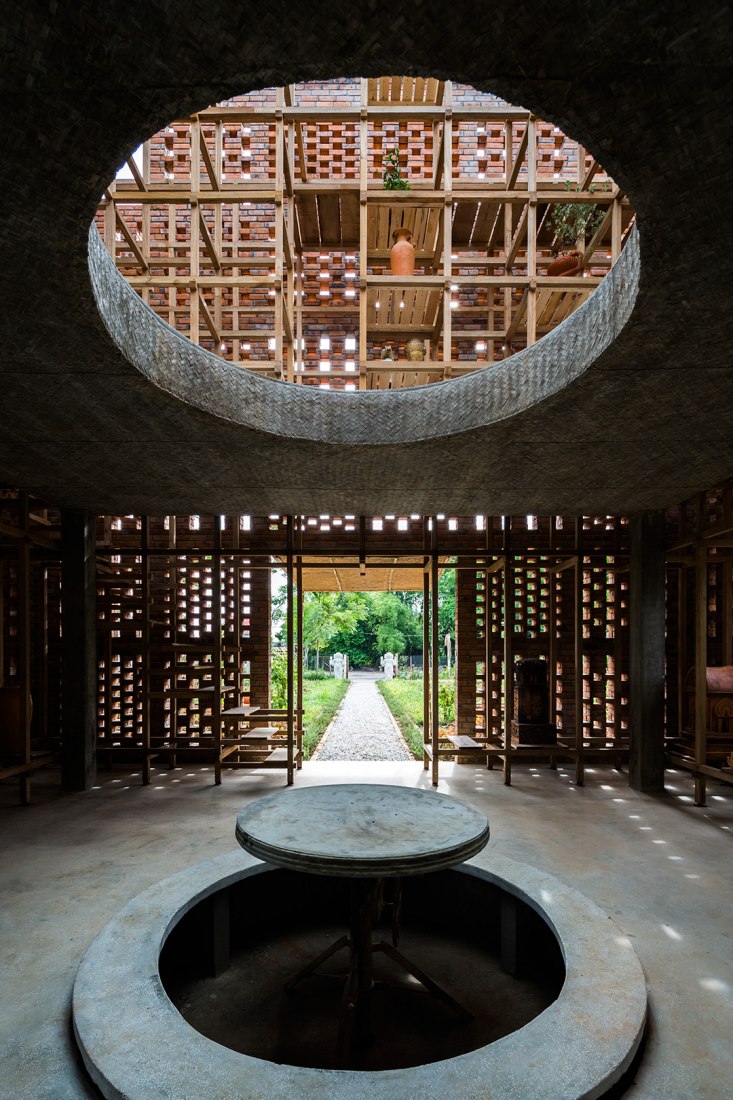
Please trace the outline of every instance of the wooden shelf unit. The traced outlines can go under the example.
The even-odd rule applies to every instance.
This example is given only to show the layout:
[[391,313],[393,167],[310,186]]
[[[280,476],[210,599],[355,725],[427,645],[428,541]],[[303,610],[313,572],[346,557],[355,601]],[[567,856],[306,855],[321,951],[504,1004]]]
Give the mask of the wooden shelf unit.
[[[438,784],[440,760],[481,763],[491,768],[501,760],[505,783],[510,784],[514,761],[547,762],[553,769],[558,759],[572,761],[577,785],[583,785],[585,763],[610,760],[617,769],[628,760],[628,589],[629,521],[611,516],[530,516],[526,517],[485,517],[484,550],[455,557],[458,647],[456,732],[441,729],[437,685],[438,635],[426,634],[432,685],[426,692],[424,768],[431,770],[433,784]],[[550,723],[558,728],[558,744],[519,745],[513,731],[513,667],[517,657],[541,657],[549,663]],[[437,564],[426,578],[426,599],[437,622]],[[438,539],[430,551],[437,556]]]
[[[214,764],[216,782],[220,782],[221,766],[244,766],[242,754],[233,760],[223,714],[234,709],[255,710],[262,718],[285,724],[287,782],[302,762],[302,691],[295,687],[295,583],[301,572],[288,547],[293,527],[284,519],[285,539],[276,536],[273,542],[283,544],[284,561],[270,553],[251,551],[242,532],[242,517],[106,517],[99,554],[98,639],[99,679],[99,732],[96,749],[109,763],[119,758],[140,764],[143,783],[150,783],[153,760],[174,768],[180,758]],[[290,703],[284,711],[271,711],[269,696],[270,627],[269,574],[276,568],[285,568],[288,579],[288,625]]]
[[[232,363],[269,376],[296,383],[355,389],[388,389],[443,380],[499,361],[551,331],[587,298],[619,255],[634,215],[627,198],[583,149],[526,111],[506,105],[467,106],[455,98],[452,83],[389,77],[359,81],[360,102],[351,106],[297,106],[294,86],[276,89],[274,106],[252,106],[244,96],[240,105],[213,107],[173,124],[144,144],[141,165],[130,159],[130,181],[116,180],[107,188],[97,217],[106,245],[130,283],[163,318]],[[547,215],[556,202],[594,202],[607,212],[592,240],[578,242],[583,252],[583,277],[546,277],[552,240]],[[376,126],[422,126],[419,144],[427,166],[407,191],[385,191],[375,178],[385,149],[377,143]],[[343,143],[343,128],[349,127],[356,147],[351,178],[332,179],[327,154],[313,165],[307,154],[309,125]],[[250,140],[245,134],[260,127],[269,133],[267,171],[247,181],[232,171],[232,146]],[[304,354],[304,333],[347,325],[355,347],[322,370],[314,347]],[[413,231],[417,264],[415,276],[401,280],[388,274],[391,234],[398,225]],[[425,342],[427,364],[384,363],[373,356],[387,340],[399,345],[416,336]],[[460,176],[460,126],[476,127],[476,162],[488,171]],[[538,172],[560,139],[561,163],[578,160],[572,178],[552,179]],[[317,297],[335,273],[333,253],[343,254],[343,303]],[[269,235],[265,240],[247,216],[251,210],[267,211]],[[492,163],[501,140],[501,174]],[[487,131],[500,136],[488,152]]]
[[[667,656],[667,763],[694,775],[696,805],[705,805],[708,779],[733,784],[733,754],[723,750],[724,743],[708,725],[707,667],[733,665],[733,479],[697,495],[668,511],[667,596],[667,618],[670,643]],[[694,705],[692,722],[688,721],[686,690],[688,675],[694,686]]]
[[30,803],[32,777],[35,772],[58,759],[61,734],[61,689],[59,662],[61,645],[60,620],[61,535],[59,510],[48,507],[28,493],[0,490],[0,691],[4,696],[0,713],[0,780],[17,780],[20,803]]

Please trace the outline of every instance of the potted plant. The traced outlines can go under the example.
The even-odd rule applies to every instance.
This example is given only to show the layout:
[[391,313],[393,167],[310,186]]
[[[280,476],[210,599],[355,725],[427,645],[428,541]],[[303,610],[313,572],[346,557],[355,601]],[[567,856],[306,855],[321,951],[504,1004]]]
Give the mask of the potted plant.
[[396,149],[391,149],[385,153],[383,164],[383,185],[385,190],[410,190],[410,184],[408,180],[402,177],[399,159],[399,151]]
[[595,203],[565,203],[555,205],[550,216],[549,223],[554,236],[552,251],[555,258],[547,268],[547,274],[552,276],[561,275],[574,275],[582,273],[582,254],[575,246],[578,239],[582,237],[592,237],[603,220],[603,211],[599,209]]

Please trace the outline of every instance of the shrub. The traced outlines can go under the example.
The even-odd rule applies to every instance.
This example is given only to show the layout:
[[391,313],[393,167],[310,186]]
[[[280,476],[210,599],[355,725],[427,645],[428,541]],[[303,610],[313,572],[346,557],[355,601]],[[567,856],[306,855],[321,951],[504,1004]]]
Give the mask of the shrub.
[[438,695],[439,711],[439,721],[441,726],[447,726],[452,724],[455,719],[455,681],[441,680],[439,683]]

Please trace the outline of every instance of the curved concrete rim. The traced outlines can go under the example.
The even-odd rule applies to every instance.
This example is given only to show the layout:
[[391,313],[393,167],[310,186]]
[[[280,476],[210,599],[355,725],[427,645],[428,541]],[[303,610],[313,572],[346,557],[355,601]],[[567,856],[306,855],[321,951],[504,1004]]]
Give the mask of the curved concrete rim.
[[93,223],[88,242],[89,270],[94,298],[106,329],[119,350],[136,369],[162,390],[209,414],[274,436],[333,444],[392,445],[445,438],[510,419],[551,398],[584,374],[616,338],[632,316],[639,288],[639,236],[636,227],[614,267],[597,288],[567,320],[535,344],[502,361],[458,379],[400,390],[344,393],[267,379],[233,365],[197,346],[161,319],[131,288],[117,270]]
[[486,852],[456,870],[497,886],[529,904],[554,931],[564,956],[567,977],[558,999],[525,1027],[492,1044],[455,1058],[407,1069],[372,1072],[323,1070],[281,1065],[237,1053],[204,1037],[186,1022],[168,998],[157,970],[160,951],[171,930],[196,903],[228,886],[273,870],[238,850],[191,867],[138,895],[103,929],[85,953],[73,989],[73,1021],[75,1034],[89,1073],[106,1098],[214,1100],[354,1100],[358,1097],[387,1100],[402,1096],[433,1100],[459,1096],[468,1100],[515,1100],[522,1095],[541,1100],[600,1097],[621,1077],[632,1060],[642,1038],[646,1018],[647,992],[642,968],[630,942],[613,921],[590,900],[547,873]]

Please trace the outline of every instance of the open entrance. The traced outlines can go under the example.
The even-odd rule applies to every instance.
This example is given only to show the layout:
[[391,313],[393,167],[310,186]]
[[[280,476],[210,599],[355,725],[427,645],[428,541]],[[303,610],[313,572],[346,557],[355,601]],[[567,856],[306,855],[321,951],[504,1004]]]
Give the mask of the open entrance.
[[[431,738],[431,677],[435,676],[438,687],[438,720],[442,733],[453,732],[455,717],[455,572],[447,557],[439,561],[435,607],[431,598],[431,572],[428,558],[416,555],[363,555],[345,556],[304,556],[296,566],[297,576],[293,640],[295,713],[302,718],[302,758],[335,761],[418,761],[427,765],[426,744]],[[287,696],[287,577],[281,572],[273,577],[273,648],[271,664],[271,702],[285,704]],[[436,630],[432,629],[432,615],[436,615]]]

